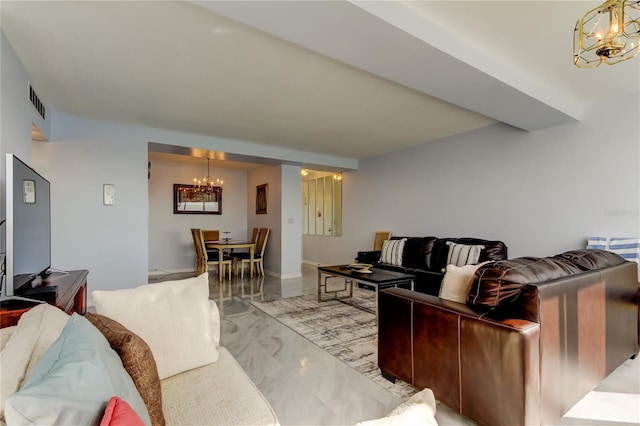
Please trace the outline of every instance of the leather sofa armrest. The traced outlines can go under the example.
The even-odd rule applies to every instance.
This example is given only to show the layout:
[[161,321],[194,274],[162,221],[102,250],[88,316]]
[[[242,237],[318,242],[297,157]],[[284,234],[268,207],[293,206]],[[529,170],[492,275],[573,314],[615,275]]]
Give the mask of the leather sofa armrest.
[[443,300],[434,296],[395,288],[381,291],[379,295],[379,365],[385,377],[398,378],[411,384],[420,389],[426,387],[432,389],[437,399],[457,411],[483,424],[538,424],[539,378],[539,349],[540,327],[537,323],[520,319],[495,320],[479,314],[464,304]]
[[358,251],[356,259],[358,263],[367,263],[374,264],[378,262],[380,258],[381,254],[381,251],[376,251],[370,250],[372,251]]

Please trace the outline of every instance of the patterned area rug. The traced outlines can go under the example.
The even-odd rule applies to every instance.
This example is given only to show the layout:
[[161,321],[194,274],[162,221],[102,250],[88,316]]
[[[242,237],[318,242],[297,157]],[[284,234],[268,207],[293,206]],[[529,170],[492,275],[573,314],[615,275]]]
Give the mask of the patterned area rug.
[[375,315],[371,313],[375,308],[375,295],[370,291],[354,288],[354,297],[348,300],[354,307],[335,300],[319,303],[308,296],[301,296],[276,300],[269,302],[253,302],[254,306],[271,316],[345,363],[405,400],[417,392],[413,387],[399,380],[394,384],[383,378],[377,365],[377,329]]

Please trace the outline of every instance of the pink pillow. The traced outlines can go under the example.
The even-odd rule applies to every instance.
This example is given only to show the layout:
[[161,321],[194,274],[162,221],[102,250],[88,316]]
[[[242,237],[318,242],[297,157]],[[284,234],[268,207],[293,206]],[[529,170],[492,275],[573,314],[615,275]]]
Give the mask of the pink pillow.
[[114,396],[109,400],[103,417],[99,426],[145,426],[144,423],[139,416],[131,407],[127,402],[116,396]]

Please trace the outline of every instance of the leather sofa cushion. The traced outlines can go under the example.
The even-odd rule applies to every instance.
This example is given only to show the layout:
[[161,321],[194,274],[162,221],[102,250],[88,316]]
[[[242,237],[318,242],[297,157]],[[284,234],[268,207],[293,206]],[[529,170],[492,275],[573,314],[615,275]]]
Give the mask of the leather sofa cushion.
[[553,257],[570,261],[573,264],[582,270],[585,271],[600,269],[625,263],[625,259],[615,253],[603,250],[591,249],[580,249],[566,252]]
[[476,271],[476,279],[472,284],[467,303],[474,307],[485,309],[491,309],[507,303],[515,299],[526,284],[535,284],[582,272],[579,268],[566,260],[556,257],[552,258],[522,257],[513,259],[496,261],[482,266]]
[[434,237],[411,237],[406,240],[403,256],[403,266],[410,268],[423,269],[427,267],[426,258],[427,253],[425,251],[426,248],[431,248],[436,238]]
[[402,264],[403,268],[422,269],[426,269],[428,266],[428,260],[430,256],[433,245],[437,238],[432,236],[424,237],[411,237],[393,236],[391,240],[400,239],[406,239],[403,251]]

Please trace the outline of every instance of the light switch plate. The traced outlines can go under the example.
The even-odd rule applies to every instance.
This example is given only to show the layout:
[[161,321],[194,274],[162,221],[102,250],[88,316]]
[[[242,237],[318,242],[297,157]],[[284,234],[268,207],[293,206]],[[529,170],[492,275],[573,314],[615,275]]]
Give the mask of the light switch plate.
[[103,201],[104,205],[109,206],[111,206],[115,204],[115,185],[113,184],[104,184],[103,187]]

